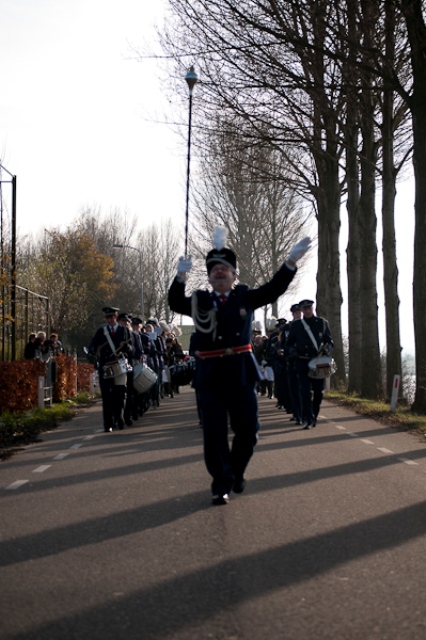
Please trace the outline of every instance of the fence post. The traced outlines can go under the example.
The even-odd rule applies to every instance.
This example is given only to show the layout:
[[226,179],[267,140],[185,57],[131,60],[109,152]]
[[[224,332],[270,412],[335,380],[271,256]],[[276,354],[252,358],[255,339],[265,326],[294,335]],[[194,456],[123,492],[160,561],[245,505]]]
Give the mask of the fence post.
[[75,387],[74,389],[75,393],[75,397],[79,396],[78,395],[78,361],[77,354],[75,351],[73,355],[74,358],[76,375],[75,376]]
[[[47,377],[46,384],[45,402],[47,401],[50,407],[53,403],[53,380],[52,371],[53,363],[53,359],[50,355],[46,363],[46,369]],[[47,398],[46,396],[47,392]]]
[[395,373],[393,381],[393,385],[391,399],[390,410],[393,412],[397,411],[396,410],[398,397],[399,393],[400,377],[400,375]]
[[92,396],[94,396],[95,392],[95,381],[96,371],[95,371],[91,373],[89,379],[89,394]]
[[40,409],[44,409],[45,401],[45,377],[43,376],[39,376],[38,379],[38,408]]

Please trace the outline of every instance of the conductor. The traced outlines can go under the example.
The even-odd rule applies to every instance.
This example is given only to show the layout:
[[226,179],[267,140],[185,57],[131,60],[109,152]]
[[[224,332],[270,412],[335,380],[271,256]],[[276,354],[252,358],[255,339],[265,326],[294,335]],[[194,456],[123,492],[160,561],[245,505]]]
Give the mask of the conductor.
[[[228,504],[230,492],[243,493],[245,486],[244,472],[253,453],[259,428],[257,400],[255,385],[259,378],[258,368],[252,353],[251,338],[253,316],[255,309],[272,303],[286,291],[296,272],[296,262],[301,259],[310,247],[310,238],[304,238],[291,251],[286,261],[269,282],[253,290],[243,284],[235,284],[237,261],[235,253],[225,246],[226,231],[218,227],[213,236],[214,247],[206,256],[208,280],[213,290],[197,290],[189,297],[185,295],[185,279],[192,266],[191,258],[179,260],[177,274],[169,290],[169,304],[171,309],[179,314],[192,316],[195,326],[197,349],[197,367],[193,382],[197,392],[204,437],[204,457],[207,469],[212,478],[212,502],[215,506]],[[228,442],[228,415],[233,435],[232,448]]]

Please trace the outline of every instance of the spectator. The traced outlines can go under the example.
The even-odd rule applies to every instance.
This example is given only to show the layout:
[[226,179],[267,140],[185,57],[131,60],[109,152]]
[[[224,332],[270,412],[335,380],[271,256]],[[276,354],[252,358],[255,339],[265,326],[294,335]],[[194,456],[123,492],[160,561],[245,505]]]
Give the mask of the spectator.
[[29,336],[28,341],[25,347],[24,354],[24,358],[27,359],[34,359],[35,357],[35,346],[36,334],[34,333],[30,333]]

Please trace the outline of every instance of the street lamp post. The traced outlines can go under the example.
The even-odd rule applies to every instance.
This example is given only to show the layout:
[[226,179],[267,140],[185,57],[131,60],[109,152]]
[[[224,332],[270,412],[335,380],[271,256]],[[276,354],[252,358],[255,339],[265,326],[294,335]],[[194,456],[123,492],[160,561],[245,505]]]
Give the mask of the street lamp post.
[[140,288],[140,307],[141,311],[142,319],[144,319],[144,304],[143,293],[142,270],[142,253],[140,249],[126,244],[117,244],[113,244],[113,248],[129,249],[137,251],[139,255],[139,266]]
[[185,77],[189,90],[189,111],[188,134],[187,161],[187,173],[186,196],[185,230],[185,257],[187,257],[188,241],[188,225],[189,203],[190,168],[191,135],[192,113],[192,99],[193,89],[198,80],[198,77],[194,70],[194,66],[191,66]]
[[[11,276],[10,297],[11,305],[10,309],[11,321],[11,361],[16,360],[16,326],[17,322],[16,313],[16,249],[17,236],[16,227],[17,222],[16,217],[16,197],[17,193],[16,176],[11,173],[0,163],[0,192],[2,183],[7,182],[11,183],[12,187],[11,247]],[[3,313],[2,322],[3,326],[2,347],[2,357],[4,360],[4,355],[5,335],[4,330],[6,323],[5,318],[4,301],[3,303]],[[3,277],[3,261],[4,257],[3,252],[3,220],[1,220],[1,268]],[[11,180],[2,180],[1,173],[2,170],[6,172]],[[3,210],[2,205],[0,210]]]

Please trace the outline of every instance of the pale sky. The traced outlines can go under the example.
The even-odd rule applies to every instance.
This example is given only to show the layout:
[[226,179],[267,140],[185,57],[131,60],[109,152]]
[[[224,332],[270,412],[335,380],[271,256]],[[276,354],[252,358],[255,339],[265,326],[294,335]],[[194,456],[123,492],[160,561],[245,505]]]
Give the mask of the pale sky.
[[[137,218],[141,228],[160,218],[172,219],[184,229],[186,173],[186,130],[181,137],[164,120],[168,118],[186,121],[187,115],[181,113],[181,99],[171,104],[166,100],[162,85],[167,79],[155,60],[137,61],[131,47],[141,50],[146,41],[157,50],[154,26],[163,24],[163,0],[0,0],[0,49],[1,71],[0,116],[0,161],[17,179],[17,222],[19,235],[69,225],[83,207],[99,207],[104,214],[115,208]],[[408,181],[398,186],[397,207],[397,241],[400,278],[401,330],[404,353],[414,351],[412,319],[413,207],[414,196],[412,182]],[[307,273],[300,285],[300,297],[315,299],[316,286],[315,273]],[[384,311],[382,293],[379,297],[381,344],[384,348]],[[346,246],[342,240],[342,281],[345,273]],[[186,90],[183,68],[181,81]],[[377,287],[382,288],[380,272]],[[289,316],[285,308],[280,315]]]
[[104,213],[115,208],[137,215],[142,227],[160,216],[172,217],[181,212],[184,221],[185,192],[185,143],[165,124],[155,123],[156,115],[161,121],[169,106],[161,90],[163,76],[155,60],[137,61],[131,47],[141,48],[145,40],[155,42],[154,23],[162,24],[163,0],[156,0],[0,0],[0,56],[1,62],[0,135],[0,161],[17,179],[18,230],[24,234],[30,228],[48,228],[69,223],[84,205],[99,206]]

